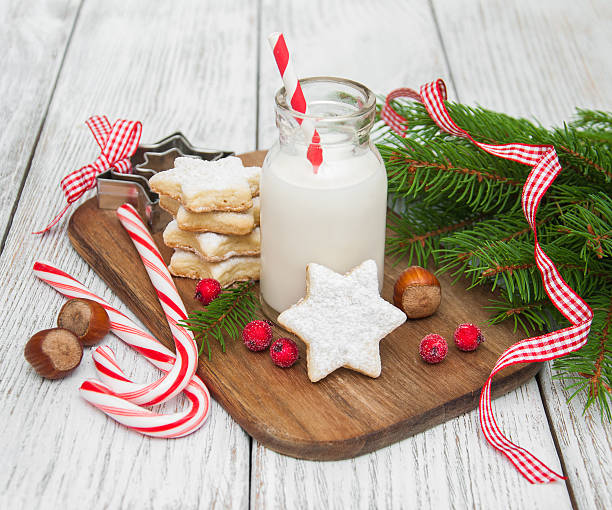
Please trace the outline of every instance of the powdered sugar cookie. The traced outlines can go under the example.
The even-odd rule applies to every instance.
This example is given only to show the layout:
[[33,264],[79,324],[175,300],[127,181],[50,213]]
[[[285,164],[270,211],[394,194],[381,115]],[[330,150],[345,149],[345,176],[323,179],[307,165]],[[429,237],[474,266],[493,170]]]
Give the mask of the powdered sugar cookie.
[[227,235],[210,232],[202,233],[195,233],[181,230],[178,225],[175,219],[169,223],[164,231],[163,236],[164,243],[169,247],[178,248],[191,251],[198,254],[205,260],[209,262],[218,262],[234,256],[248,256],[259,255],[260,251],[260,231],[259,227],[255,228],[251,233],[244,235]]
[[169,269],[174,276],[185,277],[195,279],[199,279],[212,278],[217,280],[222,287],[226,287],[237,281],[241,281],[253,279],[255,280],[259,279],[260,269],[260,261],[259,257],[233,257],[221,262],[206,262],[198,255],[189,251],[176,249],[171,258]]
[[312,382],[319,381],[338,368],[345,367],[375,378],[381,374],[381,362],[378,343],[387,335],[406,321],[406,314],[380,297],[378,289],[377,266],[373,260],[367,260],[344,276],[318,264],[308,264],[306,274],[307,289],[305,298],[278,316],[278,323],[301,338],[307,346],[307,356],[308,376]]
[[198,213],[190,211],[182,206],[179,202],[166,195],[160,195],[159,206],[174,216],[180,229],[195,232],[214,232],[222,234],[235,235],[244,235],[250,233],[255,226],[259,225],[260,201],[259,197],[252,197],[253,206],[249,209],[243,212],[219,212],[215,211]]
[[180,157],[175,160],[173,169],[160,172],[153,176],[149,181],[151,189],[160,194],[169,196],[178,201],[186,208],[194,212],[225,211],[245,211],[252,207],[252,197],[259,194],[259,177],[261,169],[257,167],[244,167],[239,158],[229,157],[214,161],[208,161],[186,157]]

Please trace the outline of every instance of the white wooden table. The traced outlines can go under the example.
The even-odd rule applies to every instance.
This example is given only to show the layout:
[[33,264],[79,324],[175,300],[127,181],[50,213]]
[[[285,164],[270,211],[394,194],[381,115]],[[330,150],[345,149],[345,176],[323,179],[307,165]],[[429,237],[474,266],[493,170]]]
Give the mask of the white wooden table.
[[[298,70],[302,75],[336,75],[358,80],[380,93],[442,77],[449,86],[449,98],[538,119],[548,125],[569,118],[575,106],[612,109],[612,4],[607,0],[520,0],[249,1],[43,0],[32,2],[0,1],[0,303],[3,316],[0,349],[0,508],[392,508],[612,508],[612,433],[610,425],[602,425],[596,410],[582,416],[583,398],[566,403],[567,395],[547,365],[536,379],[494,402],[500,426],[516,441],[568,476],[568,481],[544,486],[530,486],[501,455],[487,445],[480,432],[476,410],[372,454],[340,462],[309,462],[281,456],[253,441],[216,402],[206,427],[181,440],[148,439],[117,425],[80,399],[77,389],[82,379],[95,375],[89,353],[73,376],[57,382],[42,381],[23,360],[23,346],[33,332],[52,326],[63,299],[33,277],[31,267],[35,258],[55,261],[119,308],[123,305],[73,250],[66,235],[67,217],[42,239],[29,233],[43,226],[65,203],[58,184],[64,174],[96,158],[96,145],[83,123],[92,113],[143,121],[143,141],[152,142],[180,128],[197,145],[243,151],[269,147],[274,139],[273,91],[281,85],[264,37],[274,29],[286,32]],[[142,379],[155,375],[149,365],[109,334],[107,339],[130,374]]]

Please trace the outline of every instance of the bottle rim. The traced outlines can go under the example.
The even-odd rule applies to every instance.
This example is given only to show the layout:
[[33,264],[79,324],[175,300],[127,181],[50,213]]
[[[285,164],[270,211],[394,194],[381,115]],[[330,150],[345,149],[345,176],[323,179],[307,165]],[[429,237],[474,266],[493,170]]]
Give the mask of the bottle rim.
[[307,113],[302,113],[294,110],[287,101],[286,90],[284,86],[279,89],[275,95],[275,102],[277,109],[297,119],[310,120],[316,122],[321,122],[340,123],[350,121],[371,114],[376,104],[376,97],[372,91],[364,85],[358,82],[344,78],[325,76],[317,76],[300,79],[300,84],[306,86],[315,83],[337,83],[345,86],[349,86],[355,89],[362,94],[365,99],[364,104],[357,110],[349,114],[328,116],[322,115],[314,115]]

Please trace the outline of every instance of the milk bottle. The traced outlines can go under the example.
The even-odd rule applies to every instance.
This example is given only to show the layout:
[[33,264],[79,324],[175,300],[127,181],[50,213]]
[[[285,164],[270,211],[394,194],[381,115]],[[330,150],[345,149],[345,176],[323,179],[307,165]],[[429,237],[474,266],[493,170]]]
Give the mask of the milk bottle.
[[[378,266],[380,288],[383,280],[387,184],[386,172],[380,156],[369,137],[375,111],[375,96],[365,87],[355,82],[337,78],[308,78],[300,81],[309,107],[307,116],[294,111],[287,104],[284,88],[276,94],[276,116],[280,139],[269,152],[263,166],[260,185],[261,201],[261,300],[266,312],[273,316],[295,303],[305,295],[305,271],[307,263],[316,262],[340,273],[345,273],[367,259],[374,259]],[[316,174],[306,156],[309,141],[297,119],[312,123],[321,137],[323,162]]]

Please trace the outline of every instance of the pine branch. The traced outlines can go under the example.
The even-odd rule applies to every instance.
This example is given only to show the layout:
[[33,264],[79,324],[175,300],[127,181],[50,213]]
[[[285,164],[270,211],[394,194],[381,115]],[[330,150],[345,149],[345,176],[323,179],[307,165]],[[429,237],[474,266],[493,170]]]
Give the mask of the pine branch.
[[567,245],[580,252],[581,257],[588,265],[589,255],[593,254],[599,259],[612,256],[612,198],[602,193],[590,195],[590,201],[585,204],[578,204],[567,209],[563,214],[563,225],[558,227],[558,231],[566,236]]
[[514,332],[520,327],[527,336],[534,331],[540,331],[544,329],[549,321],[549,315],[550,301],[547,299],[525,303],[519,298],[515,297],[512,303],[509,299],[490,300],[490,305],[484,308],[495,314],[490,319],[490,324],[497,324],[510,319],[514,321]]
[[571,124],[578,129],[589,130],[600,130],[605,133],[609,133],[612,132],[612,112],[608,112],[597,110],[589,110],[577,108],[576,113],[576,117]]
[[609,293],[605,300],[602,296],[590,302],[594,312],[594,317],[588,341],[586,345],[580,350],[554,361],[554,367],[558,372],[554,377],[568,381],[574,381],[569,387],[572,391],[570,399],[580,392],[586,393],[587,397],[585,411],[596,402],[598,402],[602,418],[612,419],[610,404],[612,397],[612,334],[612,293]]
[[462,229],[471,224],[478,218],[467,207],[461,211],[455,204],[448,202],[444,205],[434,205],[430,207],[425,207],[418,201],[412,201],[409,206],[405,206],[403,213],[389,212],[387,226],[391,232],[387,237],[387,253],[399,259],[407,256],[409,264],[415,263],[421,265],[426,265],[428,259],[433,256],[435,262],[437,262],[436,254],[439,247],[440,238],[444,234]]
[[201,355],[206,343],[209,361],[212,357],[212,351],[210,343],[211,338],[218,341],[225,353],[225,336],[236,339],[244,325],[252,320],[258,305],[256,296],[253,290],[256,282],[252,281],[241,282],[232,287],[225,290],[203,310],[197,310],[190,313],[187,319],[180,324],[193,332],[196,340],[200,342],[199,356]]
[[390,193],[407,198],[421,198],[425,204],[439,203],[447,201],[463,204],[478,212],[489,212],[517,208],[516,198],[521,193],[523,182],[528,173],[528,169],[521,165],[520,169],[513,165],[500,165],[500,160],[482,152],[478,153],[459,147],[449,150],[448,143],[433,141],[426,146],[410,138],[401,139],[395,138],[392,146],[378,146],[387,168]]
[[[534,235],[524,219],[520,203],[523,184],[531,168],[488,155],[467,140],[442,133],[419,102],[396,100],[392,103],[397,111],[408,120],[406,137],[399,137],[381,124],[377,124],[378,146],[387,167],[390,194],[399,213],[389,215],[388,253],[413,259],[423,266],[432,258],[441,272],[450,271],[456,276],[466,275],[476,285],[498,286],[502,294],[488,306],[494,323],[509,319],[528,333],[536,329],[553,330],[568,322],[549,301],[533,256]],[[536,122],[512,117],[478,107],[446,103],[452,118],[477,140],[489,143],[524,143],[555,146],[563,170],[541,201],[536,224],[539,241],[566,281],[594,309],[594,318],[587,344],[579,351],[555,361],[557,376],[571,382],[572,396],[585,391],[588,407],[597,401],[603,415],[610,419],[612,364],[611,342],[612,292],[612,113],[578,109],[576,119],[560,128],[546,129]]]

